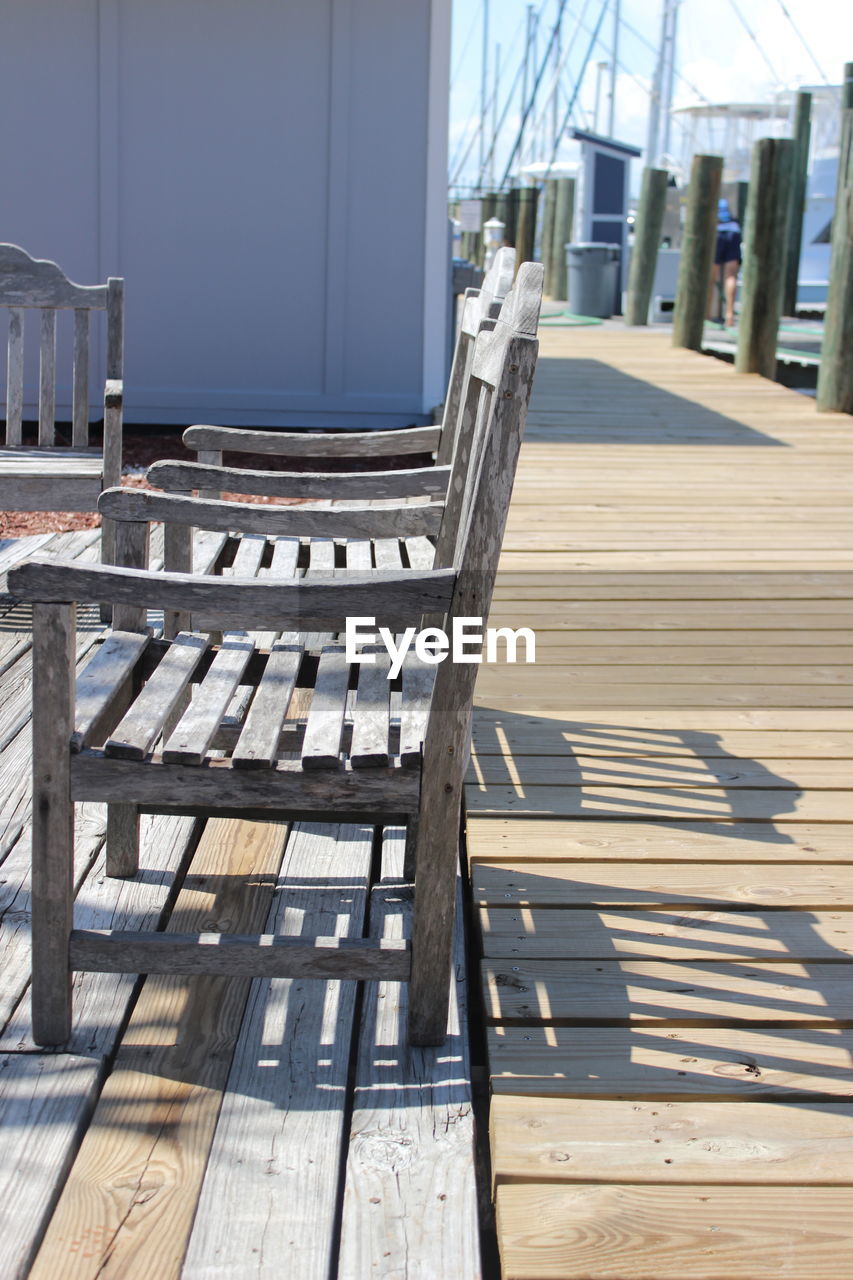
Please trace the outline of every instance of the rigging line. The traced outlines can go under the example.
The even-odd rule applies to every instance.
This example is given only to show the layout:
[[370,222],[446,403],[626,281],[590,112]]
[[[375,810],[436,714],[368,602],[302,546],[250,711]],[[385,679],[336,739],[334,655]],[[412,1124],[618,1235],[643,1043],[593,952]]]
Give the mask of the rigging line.
[[731,6],[764,60],[776,84],[780,84],[781,80],[771,63],[763,47],[741,11],[739,6],[735,0],[730,0]]
[[[495,147],[497,136],[504,123],[512,102],[516,87],[524,65],[519,63],[509,91],[504,109],[496,128],[489,151],[485,158],[486,168],[490,164]],[[479,134],[479,121],[474,133],[468,144],[465,154],[455,170],[451,185],[455,183],[458,178],[462,168],[468,159]]]
[[551,167],[554,165],[560,140],[568,124],[571,112],[577,99],[586,69],[599,36],[603,21],[609,7],[607,3],[603,3],[600,10],[598,19],[577,77],[571,98],[559,130],[554,141],[548,169],[544,176],[544,180],[549,177]]
[[450,83],[450,91],[452,92],[456,84],[461,68],[475,29],[479,15],[478,11],[475,10],[472,21],[460,52],[457,58],[456,66],[452,73]]
[[584,0],[583,8],[575,21],[575,26],[562,56],[549,88],[549,92],[546,96],[546,104],[533,126],[534,131],[541,127],[550,105],[550,98],[554,91],[555,84],[559,86],[564,71],[575,44],[578,35],[581,30],[588,32],[589,28],[583,25],[590,0]]
[[[647,39],[643,33],[635,27],[622,15],[621,21],[621,25],[631,32],[642,44],[652,52],[657,53],[657,49],[655,45]],[[711,100],[700,91],[697,86],[688,79],[676,68],[675,73],[676,77],[694,93],[704,104],[711,105]]]
[[[555,41],[558,28],[566,7],[567,0],[559,0],[559,6],[556,18],[540,64],[528,102],[525,107],[522,117],[519,130],[512,148],[500,185],[502,188],[506,183],[520,145],[528,119],[536,99],[539,87],[550,57],[552,48]],[[607,8],[604,4],[603,11]]]
[[830,83],[825,73],[819,63],[813,52],[795,23],[788,9],[783,0],[778,0],[779,5],[798,38],[817,69],[819,74],[827,86]]

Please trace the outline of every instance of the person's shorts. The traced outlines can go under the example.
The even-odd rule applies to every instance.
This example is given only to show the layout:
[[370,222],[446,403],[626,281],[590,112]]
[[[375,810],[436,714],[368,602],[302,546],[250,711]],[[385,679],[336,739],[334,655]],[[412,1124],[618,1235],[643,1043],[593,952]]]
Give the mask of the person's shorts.
[[741,250],[741,233],[737,231],[719,230],[717,236],[714,261],[716,265],[722,265],[729,262],[736,261],[740,263],[742,259]]

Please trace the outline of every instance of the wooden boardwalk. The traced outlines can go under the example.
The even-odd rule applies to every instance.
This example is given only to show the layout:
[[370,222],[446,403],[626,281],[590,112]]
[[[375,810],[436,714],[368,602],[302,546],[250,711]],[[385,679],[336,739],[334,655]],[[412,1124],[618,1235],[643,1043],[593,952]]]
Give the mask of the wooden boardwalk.
[[853,689],[853,511],[850,504],[853,419],[817,413],[809,399],[705,357],[672,350],[666,333],[599,329],[546,331],[492,622],[537,629],[537,665],[484,668],[479,682],[467,835],[474,905],[479,917],[491,1087],[491,1149],[504,1280],[811,1280],[853,1278]]
[[[442,1276],[475,1280],[481,1275],[474,1168],[474,1128],[466,1025],[464,956],[460,931],[451,1035],[441,1050],[410,1050],[405,1043],[405,988],[396,983],[262,981],[76,974],[74,1035],[62,1053],[39,1052],[30,1039],[28,975],[30,616],[0,595],[0,696],[3,754],[0,763],[0,1231],[3,1280],[28,1276],[52,1280],[271,1280],[284,1274],[304,1280],[431,1280]],[[104,809],[86,804],[77,821],[77,927],[398,936],[407,928],[409,889],[402,881],[403,839],[399,828],[260,823],[180,818],[144,818],[141,874],[129,882],[105,878]],[[0,547],[0,571],[37,548],[93,560],[94,534],[27,539]],[[78,658],[90,652],[102,633],[95,609],[80,610]]]

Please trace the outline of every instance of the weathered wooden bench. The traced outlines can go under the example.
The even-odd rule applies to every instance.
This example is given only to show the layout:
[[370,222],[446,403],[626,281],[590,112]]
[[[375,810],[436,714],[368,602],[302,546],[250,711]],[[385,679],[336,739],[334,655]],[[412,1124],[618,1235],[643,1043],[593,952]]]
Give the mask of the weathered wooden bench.
[[[476,665],[408,661],[394,690],[384,663],[350,665],[338,646],[306,655],[301,636],[312,629],[342,629],[348,616],[371,616],[395,632],[439,614],[450,632],[455,618],[487,617],[536,360],[537,340],[501,322],[476,338],[463,422],[473,425],[467,495],[449,567],[287,582],[239,577],[223,580],[146,570],[33,560],[10,573],[10,591],[33,604],[33,1034],[41,1044],[62,1043],[71,1029],[71,971],[218,973],[311,977],[386,978],[410,981],[410,1041],[419,1044],[439,1043],[445,1038],[459,821]],[[73,930],[72,872],[74,800],[105,800],[129,823],[142,811],[337,818],[410,823],[417,830],[412,944],[356,938],[239,937]],[[269,647],[237,636],[213,647],[204,635],[183,632],[171,643],[154,639],[145,627],[147,607],[215,616],[222,630],[252,628],[284,634]],[[74,685],[74,601],[112,603],[115,630]],[[243,727],[230,746],[218,736],[224,710],[239,682],[251,686],[252,700]],[[120,522],[119,541],[143,565],[149,526],[139,519]],[[136,870],[134,839],[112,845],[108,832],[108,873],[132,876]],[[287,717],[297,689],[305,710],[299,749],[281,754]],[[541,266],[529,264],[519,286],[541,288]],[[399,698],[398,723],[392,713],[392,695]],[[197,687],[191,702],[184,698],[190,681]],[[334,514],[353,523],[353,512]]]
[[[70,281],[53,261],[32,259],[21,247],[0,243],[0,306],[8,310],[8,359],[7,363],[5,444],[0,450],[0,505],[7,511],[40,510],[95,511],[102,489],[120,484],[122,459],[123,367],[123,280],[111,277],[103,286],[80,286]],[[89,404],[90,366],[95,352],[90,341],[92,312],[106,312],[106,383],[104,395],[103,447],[90,445]],[[24,335],[26,312],[40,311],[38,389],[30,401],[26,391]],[[57,382],[57,314],[73,311],[70,381]],[[23,422],[30,416],[38,421],[37,445],[23,445]],[[111,560],[112,526],[104,524],[104,559]],[[70,431],[58,423],[70,422]]]

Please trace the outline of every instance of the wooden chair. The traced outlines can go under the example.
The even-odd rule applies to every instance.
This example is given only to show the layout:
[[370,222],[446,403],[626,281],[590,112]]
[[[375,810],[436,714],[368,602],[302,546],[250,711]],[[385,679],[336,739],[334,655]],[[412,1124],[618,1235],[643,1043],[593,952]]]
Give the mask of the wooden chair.
[[[123,366],[123,280],[111,277],[104,286],[80,286],[70,281],[53,261],[32,259],[23,249],[11,244],[0,244],[0,306],[8,308],[9,324],[6,400],[5,444],[0,450],[0,505],[7,511],[38,510],[95,511],[102,489],[120,484],[122,456]],[[106,374],[103,448],[90,447],[89,436],[90,321],[92,312],[106,311]],[[40,311],[39,381],[37,403],[25,404],[24,349],[25,312]],[[73,310],[73,348],[70,384],[56,382],[57,312]],[[38,446],[23,447],[22,424],[29,410],[38,420]],[[108,521],[103,532],[106,559],[110,561],[113,530]],[[57,425],[57,410],[70,420],[70,436]]]
[[[223,490],[281,496],[284,478],[280,473],[241,474],[237,468],[223,468],[223,452],[254,453],[272,457],[381,459],[393,456],[434,453],[438,467],[451,464],[456,430],[470,365],[472,342],[483,325],[496,319],[513,282],[516,251],[510,247],[500,248],[479,289],[466,289],[456,341],[441,425],[365,431],[308,431],[253,429],[198,425],[190,426],[183,434],[183,444],[198,453],[198,464],[156,464],[147,475],[152,484],[172,492],[198,489],[202,497],[216,498]],[[400,477],[391,496],[405,494],[405,480]],[[239,487],[247,482],[267,485],[259,489]],[[413,497],[425,491],[414,488]],[[219,474],[206,468],[222,468]]]
[[[42,1044],[60,1044],[71,1032],[71,970],[392,979],[410,982],[409,1038],[413,1044],[441,1044],[446,1032],[458,833],[477,665],[409,661],[394,692],[382,663],[349,666],[338,645],[306,655],[304,632],[342,629],[347,616],[370,616],[395,631],[439,614],[450,632],[454,619],[488,615],[538,348],[536,338],[502,323],[476,337],[462,422],[471,435],[471,461],[462,485],[466,493],[448,567],[288,581],[239,577],[222,579],[35,559],[10,572],[9,591],[33,604],[33,1036]],[[412,943],[365,939],[215,936],[73,930],[72,914],[73,801],[101,800],[123,812],[171,812],[410,823],[417,832]],[[213,647],[205,636],[183,632],[172,643],[153,638],[145,628],[147,607],[215,616],[222,630],[252,628],[286,633],[268,649],[236,635]],[[74,686],[74,601],[108,602],[115,607],[113,632]],[[223,711],[240,683],[251,689],[252,702],[235,742],[220,734]],[[143,521],[124,519],[117,532],[131,558],[144,565],[149,526]],[[113,848],[108,831],[107,874],[132,876],[137,871],[134,841]],[[289,705],[297,688],[308,705],[295,751],[283,754]],[[542,267],[528,263],[518,284],[541,290]],[[391,698],[399,695],[399,726],[392,725]],[[190,681],[196,696],[181,703]],[[188,707],[174,726],[173,711]]]

